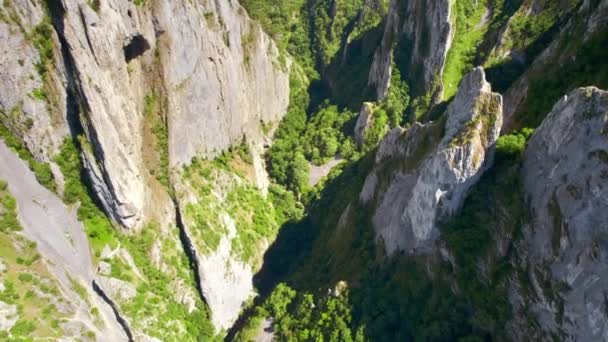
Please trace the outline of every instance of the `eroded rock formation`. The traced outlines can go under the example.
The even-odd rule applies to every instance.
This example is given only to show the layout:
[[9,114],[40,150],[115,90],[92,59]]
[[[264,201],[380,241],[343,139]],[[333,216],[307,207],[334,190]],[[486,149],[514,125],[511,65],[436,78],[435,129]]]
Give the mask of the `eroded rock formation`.
[[439,234],[438,222],[454,214],[460,207],[469,189],[492,163],[494,144],[498,138],[502,121],[502,99],[500,95],[492,92],[490,84],[486,82],[483,69],[477,68],[464,78],[456,96],[447,109],[442,119],[424,125],[417,123],[407,130],[400,128],[392,130],[382,142],[376,155],[376,164],[373,171],[367,178],[360,196],[360,200],[373,206],[373,223],[377,238],[384,246],[389,255],[401,250],[410,253],[427,253]]

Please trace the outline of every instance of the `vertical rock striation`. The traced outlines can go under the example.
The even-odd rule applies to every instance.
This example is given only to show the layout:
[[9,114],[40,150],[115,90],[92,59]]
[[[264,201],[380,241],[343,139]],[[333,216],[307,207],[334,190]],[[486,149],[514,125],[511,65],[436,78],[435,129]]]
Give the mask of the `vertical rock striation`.
[[157,9],[158,26],[163,30],[159,51],[163,62],[165,82],[168,90],[169,106],[169,151],[171,165],[188,164],[194,156],[213,157],[234,143],[240,143],[244,136],[252,143],[261,143],[264,135],[260,123],[278,122],[286,112],[289,100],[288,60],[281,58],[275,45],[256,22],[250,20],[242,7],[235,0],[200,3],[185,1],[162,2]]

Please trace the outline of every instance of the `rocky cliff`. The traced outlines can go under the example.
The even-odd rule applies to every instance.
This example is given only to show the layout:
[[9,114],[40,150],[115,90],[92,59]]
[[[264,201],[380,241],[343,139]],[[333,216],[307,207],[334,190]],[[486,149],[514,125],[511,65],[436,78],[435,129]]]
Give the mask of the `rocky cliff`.
[[492,92],[490,84],[486,82],[483,69],[479,68],[464,77],[457,94],[441,119],[424,125],[417,123],[407,130],[397,128],[390,132],[381,143],[376,154],[376,166],[365,182],[360,198],[364,203],[373,202],[373,223],[378,240],[384,245],[389,255],[399,250],[414,253],[428,252],[439,234],[438,222],[454,214],[460,207],[469,189],[492,163],[494,144],[499,134],[502,121],[502,99],[500,95]]
[[523,229],[523,237],[517,249],[520,256],[517,261],[526,272],[529,280],[530,292],[525,292],[521,285],[512,289],[512,300],[517,311],[515,320],[516,328],[512,330],[518,340],[531,333],[522,313],[527,311],[533,314],[537,321],[541,336],[555,336],[559,339],[585,341],[608,339],[608,318],[604,306],[608,279],[606,275],[606,229],[608,201],[605,195],[608,176],[608,92],[591,87],[575,89],[556,104],[535,133],[529,142],[522,171],[527,198],[531,212],[531,220]]
[[[265,136],[260,126],[278,121],[286,111],[289,91],[287,73],[290,62],[280,57],[277,48],[236,2],[196,4],[164,3],[142,7],[123,1],[105,2],[93,7],[85,1],[50,2],[47,14],[43,4],[15,1],[3,8],[8,20],[2,22],[5,49],[18,48],[16,59],[5,55],[2,110],[7,118],[3,120],[15,134],[20,135],[38,158],[50,160],[68,132],[69,125],[81,125],[91,148],[84,154],[88,172],[94,188],[107,211],[117,223],[128,228],[138,227],[168,201],[151,182],[149,162],[150,154],[162,154],[156,159],[169,159],[170,166],[188,163],[194,156],[213,156],[246,137],[251,144],[260,144]],[[160,125],[164,125],[165,136],[153,138],[145,131],[153,119],[146,114],[147,104],[158,97],[161,104]],[[164,150],[150,151],[155,146],[150,140],[168,139]],[[55,32],[47,15],[52,17]]]
[[[291,63],[236,1],[192,3],[188,2],[160,2],[140,4],[124,1],[50,1],[46,2],[12,1],[1,4],[0,43],[4,51],[15,51],[12,55],[1,53],[2,76],[0,101],[1,119],[8,135],[15,136],[25,143],[24,155],[32,154],[32,163],[48,162],[52,173],[48,185],[62,192],[64,176],[55,161],[66,139],[78,141],[85,177],[97,200],[117,227],[136,230],[149,229],[149,222],[158,222],[163,232],[175,228],[175,209],[171,197],[172,189],[180,186],[181,178],[172,176],[195,158],[213,158],[231,146],[246,142],[253,152],[255,184],[265,189],[268,183],[261,157],[262,147],[286,111],[289,100],[288,74]],[[106,246],[103,259],[124,264],[128,251]],[[218,286],[223,286],[224,274],[205,269],[205,277],[218,278]],[[237,312],[251,290],[237,300],[232,310]],[[132,300],[132,296],[116,298],[119,306]],[[232,300],[229,294],[219,301]],[[163,257],[158,257],[157,264],[162,265]],[[156,248],[165,248],[163,240]],[[139,273],[133,263],[130,270]]]
[[[450,47],[453,34],[450,20],[451,6],[450,1],[441,1],[433,2],[392,0],[386,21],[384,34],[380,45],[376,50],[369,76],[368,84],[376,90],[377,99],[383,99],[387,94],[390,83],[392,69],[395,63],[405,71],[404,75],[415,88],[413,93],[417,96],[429,93],[433,96],[439,96],[435,99],[440,101],[441,87],[441,77],[447,54]],[[396,60],[395,54],[396,49],[403,58]]]

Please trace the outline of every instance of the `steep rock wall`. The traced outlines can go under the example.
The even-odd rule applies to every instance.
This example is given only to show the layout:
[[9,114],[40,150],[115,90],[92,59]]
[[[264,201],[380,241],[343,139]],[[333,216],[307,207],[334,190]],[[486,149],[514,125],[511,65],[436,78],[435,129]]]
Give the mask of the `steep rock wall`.
[[514,289],[512,301],[516,310],[514,335],[518,337],[531,336],[530,325],[523,313],[526,309],[533,313],[542,332],[548,336],[557,336],[566,340],[590,341],[608,340],[608,316],[605,310],[606,289],[608,285],[608,248],[606,241],[608,214],[607,180],[608,172],[608,92],[589,87],[576,89],[557,103],[530,140],[525,157],[523,169],[524,182],[532,217],[530,224],[523,227],[523,239],[517,250],[522,254],[518,264],[526,271],[533,290],[528,293]]
[[47,59],[60,59],[60,50],[54,49],[41,53],[43,42],[38,40],[42,34],[35,31],[44,32],[44,41],[48,41],[53,46],[59,46],[58,38],[46,19],[44,7],[41,3],[29,1],[13,1],[0,3],[0,52],[0,92],[0,121],[24,141],[27,147],[37,159],[49,162],[57,151],[63,140],[69,133],[67,118],[67,109],[65,85],[65,71],[61,63],[53,63]]
[[[43,3],[18,1],[1,12],[20,19],[0,23],[4,38],[0,43],[7,49],[17,49],[17,59],[3,54],[3,70],[1,108],[6,117],[12,111],[16,118],[8,123],[38,159],[51,161],[64,137],[81,127],[86,137],[84,158],[89,178],[96,193],[109,216],[123,227],[136,228],[170,206],[170,201],[146,164],[149,154],[157,154],[155,158],[167,160],[170,166],[187,164],[195,156],[212,157],[228,147],[245,139],[252,145],[262,145],[265,135],[261,125],[279,121],[286,111],[289,96],[288,60],[280,55],[275,45],[247,15],[237,1],[193,3],[189,2],[162,2],[140,6],[128,1],[105,1],[94,7],[87,1],[49,1],[49,11],[57,35],[46,16]],[[155,151],[145,133],[145,127],[150,125],[146,111],[153,94],[163,104],[161,124],[165,126],[168,151]],[[48,64],[54,66],[41,75],[35,69],[42,57],[36,50],[38,37],[37,24],[48,21],[53,57]],[[48,95],[44,98],[38,90],[45,90]]]
[[435,1],[437,2],[392,0],[381,45],[376,50],[369,76],[368,84],[375,89],[377,98],[382,99],[386,96],[389,88],[396,47],[410,53],[406,60],[401,62],[407,71],[401,75],[416,87],[414,95],[422,95],[431,92],[435,95],[441,94],[441,77],[447,54],[450,47],[453,34],[450,21],[451,6],[449,1]]
[[254,143],[260,143],[264,135],[260,123],[278,122],[285,113],[289,101],[288,60],[281,58],[275,45],[257,23],[250,20],[238,2],[233,0],[196,3],[186,1],[180,2],[164,2],[159,5],[157,16],[159,27],[163,30],[160,47],[169,99],[169,132],[170,160],[172,165],[188,164],[194,156],[212,157],[244,137]]

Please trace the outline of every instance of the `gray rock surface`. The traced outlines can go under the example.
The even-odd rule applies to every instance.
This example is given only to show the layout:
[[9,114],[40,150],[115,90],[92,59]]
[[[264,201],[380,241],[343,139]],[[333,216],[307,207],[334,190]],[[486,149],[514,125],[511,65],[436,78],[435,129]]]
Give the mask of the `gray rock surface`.
[[223,223],[227,230],[227,235],[222,237],[218,247],[214,252],[200,255],[199,261],[201,284],[206,301],[212,313],[212,321],[217,330],[229,329],[236,320],[246,300],[254,296],[253,279],[254,272],[253,267],[237,259],[232,253],[232,241],[237,233],[235,223],[228,215],[223,215]]
[[[66,114],[65,72],[61,64],[47,65],[48,70],[44,79],[37,67],[41,62],[39,51],[35,48],[32,37],[38,37],[31,31],[44,20],[44,9],[42,3],[37,1],[15,0],[0,3],[0,11],[11,20],[0,20],[0,66],[0,121],[16,135],[20,137],[31,152],[37,159],[49,162],[69,132]],[[51,31],[51,39],[55,46],[59,46],[57,36]],[[52,52],[58,57],[61,53],[56,49]],[[60,172],[54,172],[56,178],[61,179]]]
[[169,99],[170,159],[172,165],[188,164],[194,156],[213,156],[246,136],[251,143],[261,143],[263,138],[260,122],[269,123],[279,121],[286,112],[289,99],[288,61],[281,62],[276,46],[262,30],[260,26],[249,19],[243,8],[234,0],[207,2],[173,1],[162,2],[157,10],[158,24],[164,32],[159,50],[163,61]]
[[408,130],[397,128],[388,133],[378,149],[374,170],[367,178],[359,199],[371,207],[373,214],[372,220],[377,238],[384,246],[389,256],[399,250],[416,254],[429,252],[439,233],[437,224],[443,219],[452,215],[460,208],[469,189],[492,163],[494,144],[499,135],[502,119],[502,99],[500,95],[492,92],[490,84],[486,82],[483,69],[478,68],[464,77],[457,94],[441,120],[424,125],[416,123]]
[[413,83],[417,89],[413,89],[417,96],[429,92],[435,92],[437,85],[440,94],[441,88],[441,77],[448,51],[451,45],[453,32],[450,21],[451,6],[448,0],[433,1],[419,0],[410,1],[400,0],[392,0],[381,45],[377,48],[369,75],[368,83],[376,92],[377,99],[381,100],[387,95],[391,76],[394,50],[399,40],[407,41],[411,46],[411,57],[408,64],[409,72],[407,76]]
[[0,301],[0,331],[7,331],[11,329],[15,324],[18,320],[19,316],[17,312],[17,306]]
[[[90,147],[84,155],[86,167],[94,189],[109,216],[125,228],[139,228],[149,218],[160,220],[158,213],[171,206],[170,199],[156,183],[146,166],[146,153],[167,154],[171,166],[188,163],[195,156],[212,157],[228,147],[245,139],[252,145],[261,145],[266,138],[261,125],[279,121],[286,111],[289,99],[289,60],[280,56],[276,46],[235,0],[214,2],[167,1],[139,6],[124,0],[101,1],[97,10],[87,0],[69,0],[58,2],[53,8],[55,32],[51,30],[55,66],[47,71],[44,82],[34,66],[41,60],[30,38],[25,36],[46,18],[42,5],[31,1],[17,0],[1,4],[3,12],[15,11],[17,21],[0,22],[0,49],[16,53],[0,55],[0,110],[8,116],[12,112],[19,114],[15,120],[3,119],[24,141],[38,159],[50,161],[69,130],[67,121],[80,121]],[[144,98],[154,93],[161,99],[168,127],[168,151],[149,151],[149,143],[145,135]],[[32,96],[32,91],[52,89],[48,101]],[[71,99],[66,89],[76,95]]]
[[[532,216],[531,223],[524,227],[523,243],[518,248],[522,256],[520,263],[528,272],[533,290],[530,295],[518,294],[515,307],[522,311],[527,306],[537,319],[540,328],[548,336],[555,336],[568,341],[608,341],[608,314],[604,308],[608,291],[608,215],[608,92],[589,87],[576,89],[557,103],[530,140],[525,157],[523,170],[524,184]],[[520,321],[513,331],[516,337],[529,336],[528,323]]]

